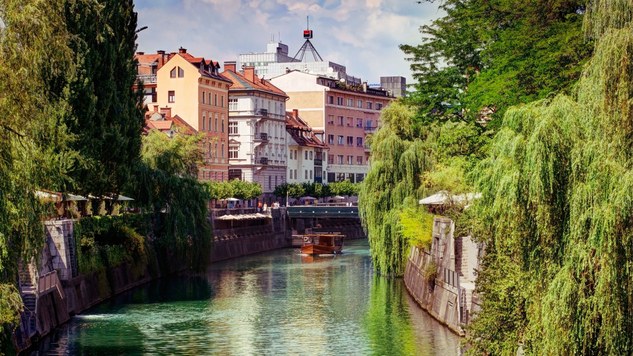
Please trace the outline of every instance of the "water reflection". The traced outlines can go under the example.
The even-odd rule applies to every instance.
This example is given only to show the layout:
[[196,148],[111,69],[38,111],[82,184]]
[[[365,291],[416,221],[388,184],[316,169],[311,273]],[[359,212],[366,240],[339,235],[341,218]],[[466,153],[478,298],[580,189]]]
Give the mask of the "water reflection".
[[346,246],[344,255],[308,260],[297,254],[297,250],[281,250],[212,265],[205,275],[167,279],[138,288],[73,319],[39,347],[37,354],[207,354],[251,355],[270,354],[324,355],[343,354],[366,355],[392,355],[457,354],[459,339],[420,310],[409,298],[400,280],[387,280],[373,275],[366,241]]

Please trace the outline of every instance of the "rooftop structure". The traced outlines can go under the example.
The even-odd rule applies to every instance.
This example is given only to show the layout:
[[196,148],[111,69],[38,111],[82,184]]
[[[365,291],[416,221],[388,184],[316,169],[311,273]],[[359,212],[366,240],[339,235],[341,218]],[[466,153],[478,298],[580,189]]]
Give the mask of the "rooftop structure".
[[[328,77],[348,82],[354,84],[361,84],[361,79],[347,74],[345,66],[329,61],[323,60],[310,40],[314,35],[314,30],[306,29],[303,34],[305,42],[294,57],[290,57],[288,53],[288,46],[279,41],[268,43],[266,52],[261,53],[240,54],[238,58],[239,65],[243,67],[248,66],[253,66],[257,75],[262,78],[272,78],[286,73],[293,70],[298,70],[304,72]],[[305,54],[310,51],[311,56]]]

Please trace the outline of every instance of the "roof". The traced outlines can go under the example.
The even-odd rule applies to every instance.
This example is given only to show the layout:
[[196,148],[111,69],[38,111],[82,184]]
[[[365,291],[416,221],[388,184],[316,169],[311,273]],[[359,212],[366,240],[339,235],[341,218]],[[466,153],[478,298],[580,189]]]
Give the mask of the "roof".
[[230,70],[226,70],[221,73],[221,75],[232,83],[229,90],[255,90],[264,91],[275,94],[285,97],[288,97],[286,93],[282,90],[275,86],[269,81],[264,79],[260,79],[255,73],[253,76],[254,80],[249,80],[244,74],[240,73]]
[[187,122],[177,115],[172,117],[168,117],[161,113],[157,112],[147,113],[146,116],[144,131],[146,133],[153,129],[163,132],[167,132],[171,131],[176,128],[178,129],[178,133],[186,134],[188,135],[197,133],[197,130],[187,123]]
[[315,147],[319,148],[328,149],[328,146],[324,143],[317,137],[309,126],[297,115],[293,112],[286,112],[286,130],[291,136],[294,141],[300,146]]
[[418,201],[420,205],[441,205],[454,204],[467,205],[476,199],[481,197],[481,193],[471,193],[456,195],[452,195],[445,191],[441,191]]
[[169,53],[167,62],[168,62],[177,55],[181,57],[198,69],[199,73],[204,77],[206,77],[225,82],[230,83],[230,82],[219,74],[217,71],[220,67],[217,61],[207,60],[203,57],[195,57],[182,48],[178,53]]

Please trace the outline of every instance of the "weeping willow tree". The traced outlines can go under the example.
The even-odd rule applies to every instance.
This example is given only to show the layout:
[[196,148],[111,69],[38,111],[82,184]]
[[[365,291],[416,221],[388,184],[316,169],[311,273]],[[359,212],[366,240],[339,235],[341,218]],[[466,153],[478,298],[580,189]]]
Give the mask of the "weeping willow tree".
[[426,171],[431,165],[431,152],[426,142],[418,138],[413,120],[414,114],[411,109],[403,104],[396,102],[387,107],[382,114],[382,127],[369,141],[372,150],[371,168],[359,191],[359,213],[368,233],[371,257],[376,270],[383,275],[398,276],[404,272],[404,258],[409,246],[407,240],[403,235],[400,225],[400,212],[406,197],[419,197],[422,186],[422,178],[420,173]]
[[479,235],[487,245],[478,287],[483,296],[483,306],[471,328],[470,339],[473,353],[514,354],[520,345],[528,354],[633,354],[633,48],[633,0],[599,0],[589,6],[585,25],[586,33],[596,41],[595,51],[580,80],[574,97],[560,96],[548,101],[540,101],[509,110],[500,131],[493,140],[488,158],[481,163],[476,173],[482,197],[476,207],[481,226]]
[[40,188],[57,189],[65,183],[65,173],[72,164],[74,155],[67,147],[71,139],[64,124],[67,110],[67,92],[63,91],[66,76],[73,73],[71,52],[67,45],[68,35],[64,27],[61,3],[36,0],[2,0],[0,6],[0,301],[0,353],[7,352],[12,342],[7,337],[17,321],[22,304],[16,288],[18,260],[28,261],[38,252],[43,243],[44,233],[41,219],[47,210],[34,194]]

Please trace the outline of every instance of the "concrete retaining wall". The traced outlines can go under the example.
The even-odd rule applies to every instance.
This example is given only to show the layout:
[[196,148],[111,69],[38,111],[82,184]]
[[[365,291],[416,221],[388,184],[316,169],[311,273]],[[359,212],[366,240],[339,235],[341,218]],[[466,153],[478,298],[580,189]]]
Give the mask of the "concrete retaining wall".
[[454,238],[454,224],[452,220],[438,217],[434,219],[433,240],[430,250],[412,247],[406,264],[404,279],[405,285],[409,292],[419,305],[426,310],[436,319],[460,335],[464,335],[463,327],[470,322],[470,317],[478,308],[478,298],[474,292],[477,268],[479,264],[480,246],[473,242],[470,236]]

